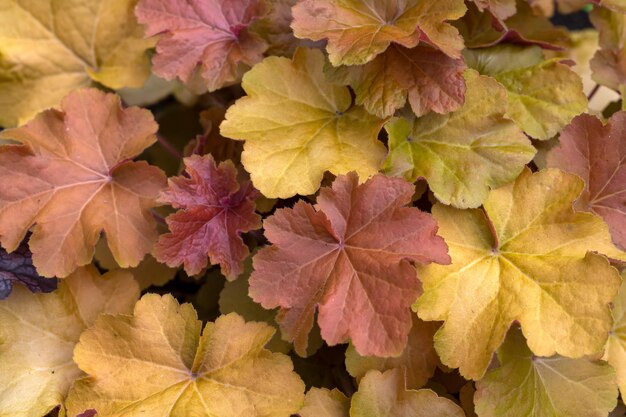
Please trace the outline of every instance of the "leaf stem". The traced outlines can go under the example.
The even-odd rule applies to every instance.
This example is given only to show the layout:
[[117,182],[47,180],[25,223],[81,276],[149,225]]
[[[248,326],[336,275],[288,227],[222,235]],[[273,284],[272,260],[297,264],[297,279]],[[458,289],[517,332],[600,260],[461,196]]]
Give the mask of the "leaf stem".
[[600,86],[599,84],[596,84],[590,92],[587,97],[588,101],[591,101],[593,97],[594,97],[598,90],[599,90]]
[[163,137],[158,134],[156,135],[158,143],[170,154],[177,159],[183,159],[183,157],[182,153]]

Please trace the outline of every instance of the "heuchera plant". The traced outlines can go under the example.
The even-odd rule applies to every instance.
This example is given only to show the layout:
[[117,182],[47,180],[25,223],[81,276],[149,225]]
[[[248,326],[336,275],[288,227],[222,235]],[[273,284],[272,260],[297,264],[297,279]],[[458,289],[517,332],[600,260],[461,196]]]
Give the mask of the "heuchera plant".
[[[626,1],[617,0],[0,0],[0,417],[625,417],[626,411],[626,263]],[[553,24],[552,15],[575,13],[589,22],[587,30],[571,31]]]

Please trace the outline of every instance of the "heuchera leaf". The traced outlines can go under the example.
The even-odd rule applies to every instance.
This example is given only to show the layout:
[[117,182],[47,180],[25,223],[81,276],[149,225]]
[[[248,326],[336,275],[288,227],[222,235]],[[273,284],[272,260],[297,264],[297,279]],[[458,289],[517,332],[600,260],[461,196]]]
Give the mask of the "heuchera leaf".
[[8,297],[11,293],[15,283],[19,283],[24,285],[32,292],[51,292],[57,288],[57,279],[44,278],[38,275],[36,270],[32,263],[32,255],[28,248],[26,242],[22,242],[14,252],[8,254],[4,249],[0,248],[0,300]]
[[249,96],[240,99],[228,109],[225,120],[221,126],[221,134],[229,138],[246,140],[242,157],[243,164],[251,176],[254,186],[267,197],[287,198],[297,194],[312,194],[317,191],[326,170],[336,175],[355,171],[364,179],[376,173],[385,154],[385,146],[376,138],[385,121],[371,115],[361,107],[352,105],[349,88],[329,83],[324,77],[323,70],[325,59],[321,51],[299,48],[295,53],[293,61],[282,57],[268,57],[244,76],[242,86]]
[[0,415],[15,417],[41,417],[63,402],[72,382],[82,374],[72,359],[74,349],[82,332],[89,326],[93,324],[101,313],[113,314],[130,312],[139,295],[139,289],[131,274],[123,271],[110,272],[101,277],[94,266],[87,266],[79,269],[60,282],[57,290],[48,294],[33,294],[21,286],[16,286],[9,298],[0,302],[0,370]]
[[267,46],[263,40],[249,29],[250,24],[267,13],[262,0],[140,0],[135,11],[139,22],[145,25],[147,37],[160,35],[157,45],[157,52],[153,59],[153,70],[155,74],[167,79],[179,78],[187,84],[197,75],[211,92],[229,83],[237,82],[245,69],[260,61]]
[[614,11],[604,8],[596,7],[589,16],[593,24],[599,32],[599,41],[601,48],[595,52],[594,56],[590,63],[593,72],[592,76],[593,80],[600,84],[605,85],[615,90],[624,90],[626,87],[626,19],[623,13]]
[[526,163],[532,159],[536,151],[524,134],[509,120],[504,117],[506,110],[506,91],[496,81],[470,70],[465,75],[467,90],[464,105],[458,110],[448,115],[429,114],[421,118],[393,119],[386,127],[389,137],[390,153],[382,168],[391,175],[400,175],[410,181],[425,178],[438,200],[444,203],[463,208],[479,206],[487,196],[489,190],[514,180]]
[[382,372],[394,368],[399,368],[405,371],[407,389],[418,389],[425,385],[433,375],[437,366],[440,362],[433,345],[433,336],[439,325],[433,322],[424,322],[413,314],[413,324],[409,334],[407,344],[400,356],[386,358],[371,356],[362,356],[357,353],[353,346],[349,346],[346,352],[346,367],[351,376],[360,379],[370,370],[375,369]]
[[467,10],[462,0],[443,0],[434,2],[417,0],[375,0],[371,1],[351,0],[300,0],[292,10],[294,20],[292,26],[295,36],[315,40],[328,39],[327,48],[331,65],[356,65],[368,63],[377,55],[385,51],[392,42],[408,48],[415,47],[421,39],[425,39],[451,57],[458,58],[463,47],[463,40],[456,29],[445,21],[459,19]]
[[595,116],[584,114],[577,117],[561,132],[559,145],[551,150],[547,156],[548,167],[554,167],[579,175],[585,182],[585,188],[576,205],[578,209],[598,214],[606,221],[614,241],[617,245],[626,251],[626,112],[616,112],[605,125]]
[[524,48],[511,45],[505,45],[487,49],[466,50],[464,54],[469,66],[483,74],[493,77],[507,89],[508,103],[507,115],[531,137],[543,140],[551,138],[574,117],[587,109],[587,100],[582,87],[582,80],[569,66],[561,63],[556,59],[544,60],[539,47]]
[[0,126],[11,127],[23,123],[42,110],[58,105],[62,98],[74,89],[89,86],[93,80],[110,88],[140,87],[149,76],[150,70],[146,50],[153,46],[153,41],[143,39],[141,27],[137,23],[132,11],[138,0],[42,0],[34,1],[4,0],[0,12]]
[[74,360],[90,377],[79,380],[74,384],[67,399],[68,415],[75,415],[88,409],[96,409],[98,417],[124,416],[129,417],[167,415],[174,417],[192,416],[205,417],[288,417],[301,407],[304,397],[304,384],[292,370],[291,360],[283,354],[271,352],[263,348],[275,331],[267,324],[252,322],[247,323],[237,314],[222,315],[214,322],[207,323],[202,332],[202,324],[191,304],[179,304],[171,295],[161,296],[147,294],[136,305],[133,315],[104,315],[82,335],[75,351]]
[[317,388],[313,387],[307,392],[304,403],[304,407],[297,413],[301,417],[349,417],[350,401],[342,392],[337,389],[329,390],[325,388]]
[[440,205],[434,205],[433,214],[439,223],[442,235],[450,247],[452,264],[448,266],[417,266],[424,286],[424,293],[414,306],[423,320],[443,320],[444,324],[435,335],[435,347],[443,363],[450,367],[459,367],[463,376],[475,379],[482,377],[496,349],[501,345],[512,322],[518,321],[533,353],[542,356],[558,354],[574,358],[601,351],[611,325],[609,306],[619,286],[619,275],[605,257],[589,251],[606,254],[614,258],[626,259],[626,255],[612,244],[608,228],[601,218],[591,213],[574,212],[572,205],[583,189],[583,181],[576,176],[554,169],[543,170],[533,174],[526,168],[515,183],[492,191],[484,203],[484,210],[459,210]]
[[481,12],[487,9],[496,17],[501,20],[505,20],[515,14],[516,10],[516,0],[473,0],[474,3],[478,8]]
[[212,264],[220,264],[222,272],[229,280],[235,279],[242,272],[242,262],[249,252],[241,237],[241,233],[261,228],[261,217],[255,213],[254,201],[258,194],[249,181],[239,184],[236,179],[237,171],[232,162],[226,161],[217,165],[211,155],[200,156],[194,155],[184,159],[186,176],[170,178],[168,189],[161,194],[160,201],[171,205],[179,210],[165,219],[171,232],[160,236],[153,250],[156,259],[172,267],[184,264],[185,271],[190,275],[198,275],[207,265],[207,255]]
[[330,79],[340,81],[353,87],[356,94],[356,103],[363,106],[371,113],[383,118],[392,116],[396,110],[404,106],[407,98],[415,115],[421,116],[431,111],[438,113],[445,113],[455,110],[463,104],[465,89],[463,73],[466,67],[462,59],[451,58],[440,51],[425,44],[421,44],[414,48],[408,49],[398,45],[392,45],[383,53],[379,55],[372,61],[362,66],[342,66],[330,71]]
[[350,417],[465,417],[462,409],[452,401],[446,398],[440,397],[434,392],[428,389],[414,390],[407,390],[404,383],[405,379],[404,372],[396,368],[382,373],[375,370],[368,372],[361,380],[358,391],[352,396]]
[[615,372],[607,363],[585,359],[571,359],[558,356],[550,357],[537,357],[528,349],[521,333],[518,329],[512,329],[505,342],[498,352],[500,367],[489,371],[482,380],[477,382],[477,390],[474,398],[477,414],[482,417],[606,417],[617,404],[617,388],[615,384]]
[[361,355],[391,356],[399,355],[405,347],[411,324],[411,315],[407,307],[418,297],[419,285],[413,266],[407,260],[424,264],[431,262],[445,263],[449,261],[444,241],[436,235],[437,226],[430,216],[415,208],[403,207],[410,203],[414,187],[400,178],[389,178],[379,174],[359,186],[357,174],[337,177],[331,188],[322,188],[315,207],[300,200],[293,208],[279,209],[264,222],[265,235],[273,245],[260,250],[253,260],[254,271],[250,279],[250,296],[266,308],[281,307],[285,309],[279,319],[284,338],[295,343],[296,352],[304,356],[316,309],[322,337],[330,346],[350,340]]
[[622,275],[623,280],[618,294],[613,303],[613,308],[612,313],[614,322],[612,330],[609,334],[606,349],[606,359],[611,366],[615,369],[617,382],[623,397],[626,392],[626,270],[623,270]]
[[157,237],[154,221],[149,211],[165,183],[164,172],[144,162],[132,162],[132,158],[156,141],[156,124],[148,111],[135,108],[122,109],[118,96],[93,89],[77,90],[67,96],[61,104],[62,110],[46,110],[25,126],[0,132],[0,138],[17,140],[24,145],[9,145],[0,147],[0,243],[9,252],[15,250],[32,225],[36,224],[29,242],[34,264],[39,274],[47,277],[68,275],[79,266],[90,263],[102,229],[106,233],[108,244],[118,264],[124,267],[136,266],[150,249]]

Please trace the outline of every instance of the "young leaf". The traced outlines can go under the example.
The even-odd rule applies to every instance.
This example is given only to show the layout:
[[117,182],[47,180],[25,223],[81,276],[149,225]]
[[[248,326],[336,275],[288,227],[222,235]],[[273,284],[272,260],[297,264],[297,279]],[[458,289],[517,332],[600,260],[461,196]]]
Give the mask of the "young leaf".
[[148,111],[135,108],[122,109],[118,96],[87,88],[71,93],[61,103],[62,110],[46,110],[25,126],[0,132],[0,138],[14,139],[24,144],[0,147],[0,243],[9,252],[15,250],[31,226],[37,224],[28,243],[39,275],[65,277],[79,266],[90,263],[102,229],[106,233],[109,246],[118,264],[123,267],[136,266],[150,249],[157,237],[154,221],[149,211],[165,183],[165,175],[161,170],[144,162],[132,162],[132,158],[156,141],[156,124]]
[[351,403],[350,417],[465,417],[462,409],[451,400],[437,396],[433,391],[427,389],[417,390],[406,390],[404,372],[399,369],[392,369],[383,373],[374,370],[369,372],[361,379],[358,392],[353,395]]
[[57,279],[44,278],[38,275],[36,270],[32,263],[32,255],[26,243],[22,242],[14,252],[8,254],[4,249],[0,248],[0,300],[8,297],[11,293],[15,283],[19,283],[24,285],[32,292],[51,292],[57,288]]
[[626,270],[623,270],[622,275],[623,280],[618,294],[613,303],[613,308],[612,313],[614,321],[612,331],[610,332],[606,348],[606,359],[611,366],[615,369],[617,381],[621,393],[623,398],[626,391]]
[[404,206],[410,203],[414,187],[402,179],[386,177],[380,174],[360,185],[356,173],[337,177],[331,188],[322,188],[315,207],[300,200],[293,208],[280,209],[264,223],[266,237],[274,244],[260,250],[253,260],[254,271],[250,279],[250,296],[266,308],[281,307],[285,310],[279,319],[284,338],[294,342],[297,353],[304,355],[316,308],[322,337],[330,346],[350,340],[361,355],[391,356],[399,355],[405,347],[411,324],[411,314],[407,307],[418,297],[419,284],[413,267],[407,260],[423,264],[431,262],[445,263],[449,261],[444,241],[436,235],[437,225],[428,214]]
[[249,29],[249,25],[266,13],[264,3],[260,0],[139,0],[136,10],[138,21],[146,26],[146,37],[161,35],[157,43],[157,52],[153,59],[153,69],[156,74],[169,80],[177,77],[188,84],[197,73],[210,92],[216,90],[227,84],[237,82],[246,66],[251,66],[260,61],[267,46],[264,41]]
[[459,58],[463,44],[463,40],[456,29],[446,21],[461,18],[467,9],[461,0],[442,0],[434,2],[427,2],[419,0],[375,0],[371,1],[351,0],[300,0],[292,10],[294,20],[292,26],[296,37],[317,40],[328,39],[327,49],[332,66],[365,64],[386,50],[392,42],[408,48],[415,47],[421,39],[426,39],[449,56]]
[[577,115],[585,111],[587,107],[587,100],[582,88],[582,80],[569,66],[559,63],[557,59],[544,61],[539,47],[524,48],[511,45],[505,45],[487,49],[467,50],[464,54],[469,66],[484,74],[493,77],[507,89],[508,101],[507,115],[531,137],[542,140],[550,139]]
[[212,264],[220,264],[222,272],[229,280],[235,279],[242,271],[242,262],[249,252],[241,237],[241,233],[261,228],[261,217],[254,212],[254,201],[258,194],[249,181],[239,184],[236,179],[237,171],[232,162],[228,161],[217,165],[211,155],[200,156],[194,155],[184,159],[185,169],[188,176],[169,178],[169,187],[162,195],[160,200],[180,210],[165,219],[172,233],[161,235],[153,250],[156,259],[172,267],[184,264],[185,270],[189,275],[197,275],[207,266],[207,255]]
[[138,0],[63,0],[62,4],[54,0],[29,1],[5,0],[0,10],[0,101],[0,125],[10,127],[23,123],[42,110],[58,105],[62,98],[74,89],[88,86],[94,81],[115,89],[123,87],[140,87],[149,76],[149,63],[146,50],[153,46],[153,41],[142,39],[142,30],[136,21],[132,11]]
[[72,382],[82,374],[72,359],[74,349],[82,332],[96,321],[97,317],[103,313],[113,314],[130,312],[139,295],[139,289],[131,274],[121,271],[110,272],[101,277],[94,266],[79,268],[66,279],[60,280],[57,291],[47,294],[33,294],[21,286],[16,286],[10,297],[0,302],[0,375],[0,415],[15,417],[41,417],[63,402]]
[[585,359],[570,359],[557,356],[551,357],[537,357],[527,348],[524,338],[519,330],[513,328],[505,342],[498,352],[500,367],[489,371],[483,379],[477,382],[477,390],[474,398],[477,414],[481,417],[605,417],[617,404],[617,388],[615,384],[615,373],[607,363]]
[[133,315],[104,315],[82,335],[75,351],[74,360],[90,377],[79,380],[74,384],[66,402],[69,415],[76,415],[88,409],[96,409],[98,417],[123,416],[129,417],[158,415],[212,417],[288,417],[301,407],[304,396],[304,384],[292,370],[291,360],[283,354],[269,352],[263,347],[272,337],[274,330],[265,324],[245,321],[235,313],[220,317],[214,322],[207,323],[201,335],[202,324],[191,304],[179,304],[170,294],[163,297],[148,293],[136,305]]
[[351,376],[360,379],[370,370],[375,369],[382,372],[394,368],[399,368],[405,371],[407,389],[420,389],[432,377],[439,362],[439,359],[433,345],[433,336],[439,326],[435,323],[423,321],[413,314],[413,324],[408,339],[407,345],[400,356],[387,358],[371,356],[362,356],[357,353],[353,346],[349,346],[346,352],[346,367]]
[[349,413],[350,407],[350,401],[342,392],[337,389],[330,390],[323,388],[311,388],[306,394],[303,408],[297,413],[301,417],[350,417]]
[[602,253],[615,258],[626,259],[626,255],[613,245],[606,224],[595,214],[574,212],[571,205],[584,188],[583,180],[573,175],[552,168],[532,174],[526,168],[514,184],[491,191],[484,204],[484,210],[459,210],[439,205],[433,207],[433,214],[440,224],[442,235],[450,247],[451,266],[418,266],[418,272],[424,284],[424,293],[414,306],[423,320],[445,320],[435,336],[435,346],[443,363],[450,367],[459,367],[462,376],[480,380],[513,320],[520,323],[532,352],[541,356],[550,356],[556,353],[570,357],[578,357],[600,351],[607,337],[611,322],[608,304],[613,298],[619,286],[619,275],[606,258],[590,251]]
[[446,113],[455,110],[463,104],[465,89],[463,73],[466,67],[463,60],[451,58],[431,46],[423,44],[409,50],[401,46],[392,45],[382,54],[363,66],[342,66],[329,71],[331,80],[341,81],[352,86],[356,94],[356,103],[363,106],[371,113],[383,118],[391,116],[408,101],[415,115],[421,116],[431,111],[438,113]]
[[295,53],[293,61],[280,57],[268,57],[244,76],[242,86],[249,96],[240,99],[228,109],[225,120],[221,126],[221,134],[229,138],[246,140],[242,161],[254,184],[267,197],[287,198],[297,194],[309,195],[318,190],[325,170],[337,175],[355,171],[364,179],[376,173],[385,153],[385,146],[376,138],[384,121],[369,114],[361,107],[351,105],[352,99],[348,88],[329,83],[324,77],[323,70],[325,60],[323,54],[318,50],[299,48]]
[[605,126],[596,116],[585,114],[577,117],[561,132],[559,145],[551,150],[546,157],[548,166],[562,169],[580,176],[586,182],[582,196],[577,201],[577,208],[598,214],[606,221],[614,241],[617,245],[626,251],[626,133],[626,112],[618,112],[611,117]]
[[493,80],[470,70],[465,73],[467,88],[464,106],[449,115],[430,114],[418,119],[394,119],[386,127],[389,134],[389,155],[383,166],[386,172],[393,175],[400,175],[410,181],[425,177],[438,200],[444,203],[463,208],[479,206],[487,196],[489,189],[503,185],[515,179],[526,163],[532,159],[536,151],[524,134],[509,120],[504,117],[506,110],[506,93],[503,87]]

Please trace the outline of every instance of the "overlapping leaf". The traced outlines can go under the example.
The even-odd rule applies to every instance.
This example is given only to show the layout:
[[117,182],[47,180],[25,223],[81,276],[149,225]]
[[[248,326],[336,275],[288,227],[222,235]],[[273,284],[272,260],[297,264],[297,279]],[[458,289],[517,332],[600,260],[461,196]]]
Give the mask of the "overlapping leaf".
[[487,9],[495,16],[500,20],[504,20],[511,16],[515,14],[516,10],[516,0],[473,0],[474,4],[475,4],[481,12]]
[[360,356],[351,345],[346,352],[346,368],[353,377],[360,379],[370,370],[374,369],[382,372],[394,368],[399,368],[405,371],[407,389],[420,389],[432,377],[439,362],[439,359],[433,345],[433,336],[438,327],[436,323],[422,321],[414,314],[412,327],[408,337],[407,345],[400,356],[390,357]]
[[129,272],[116,271],[100,276],[94,266],[79,269],[60,282],[57,290],[48,294],[33,294],[21,286],[16,286],[8,299],[0,301],[0,381],[0,415],[15,417],[41,417],[63,402],[72,382],[82,374],[72,359],[74,349],[82,332],[96,321],[97,317],[103,313],[113,314],[130,312],[139,295],[139,288]]
[[622,92],[626,89],[626,19],[623,12],[618,12],[599,7],[594,9],[590,16],[592,22],[598,31],[601,49],[597,50],[590,64],[593,72],[592,78],[600,84],[605,85],[615,90]]
[[172,267],[184,264],[185,270],[189,275],[199,274],[207,265],[207,255],[212,264],[220,264],[223,274],[229,279],[234,279],[242,272],[242,262],[249,252],[241,237],[241,233],[260,228],[262,219],[254,212],[254,199],[259,195],[248,180],[240,185],[236,179],[237,171],[232,162],[228,161],[217,165],[211,155],[199,156],[195,155],[184,159],[187,176],[169,178],[169,187],[162,195],[160,200],[180,210],[165,219],[171,232],[160,237],[154,249],[155,258]]
[[430,216],[414,208],[403,207],[411,201],[414,186],[398,178],[388,178],[380,174],[358,186],[358,178],[354,173],[336,178],[332,188],[322,188],[315,207],[300,200],[293,208],[279,210],[264,222],[266,236],[273,245],[260,250],[254,258],[254,271],[250,279],[250,296],[266,308],[281,307],[285,310],[279,320],[284,337],[295,342],[296,351],[303,356],[316,311],[319,310],[318,321],[323,339],[330,345],[346,342],[349,338],[361,355],[391,356],[400,354],[404,348],[411,325],[411,316],[408,308],[418,295],[419,285],[412,266],[407,260],[423,263],[448,261],[445,243],[436,234],[437,226]]
[[58,105],[62,98],[74,89],[88,86],[94,81],[112,88],[131,87],[140,87],[149,76],[149,62],[145,51],[153,45],[153,41],[143,39],[141,27],[137,23],[132,11],[138,0],[42,0],[34,1],[4,0],[0,9],[0,126],[10,127],[23,123],[42,110]]
[[468,50],[465,54],[468,65],[483,74],[492,76],[507,89],[508,103],[507,115],[519,125],[531,137],[544,140],[552,137],[576,116],[587,109],[587,99],[583,92],[581,79],[570,67],[555,60],[544,60],[540,49],[536,47],[524,48],[508,45],[486,49]]
[[4,249],[0,248],[0,300],[9,296],[15,284],[19,283],[25,286],[32,292],[50,292],[57,288],[57,279],[40,277],[32,263],[32,255],[28,248],[26,242],[22,242],[14,252],[8,254]]
[[365,107],[369,112],[382,118],[392,116],[394,112],[405,105],[407,98],[415,115],[421,116],[431,111],[438,113],[446,113],[455,110],[463,104],[465,89],[463,74],[465,67],[463,60],[451,58],[431,46],[421,44],[414,48],[410,49],[395,45],[390,46],[385,52],[379,55],[372,61],[362,66],[342,66],[331,71],[331,78],[352,86],[356,94],[356,103]]
[[223,316],[205,326],[204,331],[191,304],[180,305],[170,294],[163,297],[150,294],[143,297],[136,305],[133,315],[104,315],[81,336],[74,358],[78,366],[90,376],[75,382],[67,399],[68,415],[76,415],[88,409],[95,409],[99,417],[124,416],[129,417],[155,415],[213,417],[288,417],[301,407],[304,396],[304,384],[292,370],[291,360],[283,354],[270,352],[263,348],[275,331],[265,324],[245,321],[235,313]]
[[536,152],[528,140],[514,123],[504,117],[506,110],[506,90],[493,80],[469,70],[465,75],[467,90],[464,105],[458,110],[448,115],[429,114],[421,118],[394,119],[387,125],[390,153],[384,165],[385,171],[393,175],[400,175],[412,182],[419,178],[425,178],[437,198],[444,203],[463,208],[479,206],[487,196],[489,190],[514,180],[525,164],[530,161]]
[[392,42],[408,48],[415,47],[421,39],[426,39],[449,56],[457,59],[463,46],[463,41],[457,30],[446,21],[458,19],[467,11],[461,0],[443,0],[435,2],[428,2],[417,0],[375,0],[371,1],[351,0],[300,0],[292,10],[294,19],[292,26],[296,37],[317,40],[327,39],[327,49],[330,61],[334,66],[364,64],[372,60],[377,55],[385,51]]
[[477,382],[477,390],[475,396],[476,413],[482,417],[606,417],[617,404],[617,388],[615,382],[615,372],[604,362],[585,359],[570,359],[558,356],[550,357],[537,357],[527,348],[523,337],[517,328],[512,330],[506,341],[497,353],[501,366],[489,371],[483,379]]
[[166,182],[162,171],[143,162],[133,162],[132,159],[155,141],[156,124],[148,111],[135,108],[123,109],[117,96],[91,89],[72,92],[62,102],[62,111],[48,109],[23,127],[2,131],[0,137],[14,139],[24,144],[0,147],[0,241],[5,249],[10,252],[16,249],[30,228],[35,224],[29,244],[38,273],[44,276],[67,276],[79,266],[90,263],[101,231],[106,233],[109,246],[118,264],[124,267],[135,266],[151,248],[157,237],[154,221],[149,211]]
[[378,371],[370,371],[361,379],[358,392],[353,395],[351,403],[350,417],[465,417],[462,409],[449,399],[438,397],[436,393],[428,389],[414,390],[407,390],[404,383],[405,379],[403,370],[393,369],[382,373]]
[[511,323],[518,320],[533,354],[549,357],[557,353],[570,358],[600,352],[610,330],[611,320],[608,304],[613,298],[619,286],[619,275],[605,257],[591,251],[605,254],[615,258],[626,259],[626,255],[612,244],[608,228],[601,218],[591,213],[574,212],[571,205],[583,190],[583,180],[553,168],[532,174],[526,169],[513,184],[491,191],[484,204],[484,210],[459,210],[440,205],[433,207],[433,214],[441,227],[440,231],[450,248],[452,264],[448,266],[421,266],[417,268],[424,285],[424,293],[414,306],[423,320],[443,320],[444,324],[435,335],[435,347],[444,365],[460,368],[461,375],[475,379],[482,377],[496,349],[500,346]]
[[178,78],[191,85],[194,78],[200,78],[209,91],[217,90],[226,84],[237,82],[247,66],[251,66],[260,61],[267,46],[265,42],[248,27],[267,12],[262,0],[139,0],[136,10],[137,18],[146,28],[146,37],[161,35],[157,43],[157,52],[153,59],[153,71],[158,75],[167,79]]
[[242,161],[256,188],[267,197],[287,198],[297,194],[312,194],[319,188],[323,174],[327,170],[336,175],[355,171],[364,179],[376,173],[385,153],[385,146],[376,138],[384,121],[367,113],[362,107],[351,105],[352,100],[348,88],[329,83],[323,75],[324,57],[320,51],[300,48],[295,53],[293,61],[283,57],[268,57],[246,74],[242,86],[249,96],[240,99],[229,109],[221,126],[221,134],[229,138],[246,140]]
[[614,323],[607,342],[606,351],[606,359],[611,366],[615,369],[617,382],[623,397],[626,392],[626,270],[621,273],[623,281],[618,294],[613,303],[613,308],[612,313]]
[[579,175],[586,183],[582,196],[577,201],[577,208],[595,213],[603,217],[609,226],[614,242],[626,251],[626,112],[618,112],[611,117],[606,125],[594,116],[586,114],[577,117],[561,133],[559,146],[552,149],[547,156],[547,165]]

